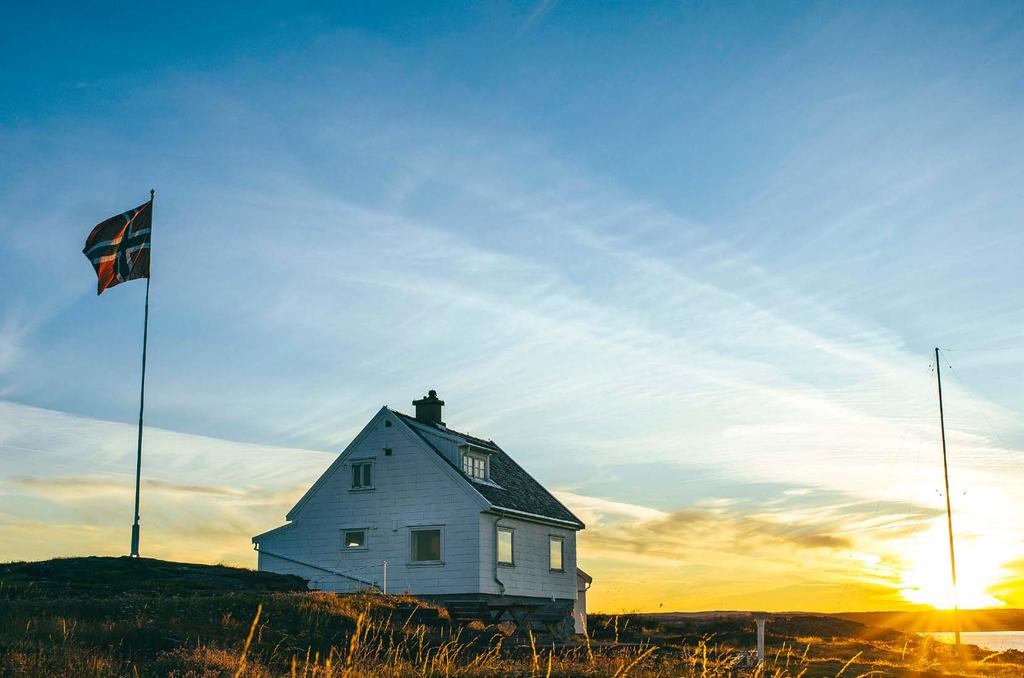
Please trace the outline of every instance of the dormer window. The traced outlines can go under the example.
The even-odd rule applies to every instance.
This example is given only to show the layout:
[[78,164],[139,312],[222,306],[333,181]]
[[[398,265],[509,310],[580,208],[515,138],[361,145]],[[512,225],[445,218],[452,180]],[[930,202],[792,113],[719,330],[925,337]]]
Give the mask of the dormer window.
[[474,480],[489,480],[489,459],[488,455],[483,454],[467,450],[462,451],[462,470],[468,477]]

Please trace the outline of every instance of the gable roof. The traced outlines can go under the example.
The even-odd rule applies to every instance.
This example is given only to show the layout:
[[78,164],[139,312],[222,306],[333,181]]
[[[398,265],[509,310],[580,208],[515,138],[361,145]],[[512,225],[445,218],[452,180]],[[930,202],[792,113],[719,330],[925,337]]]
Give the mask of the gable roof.
[[[493,441],[485,440],[441,426],[420,421],[409,415],[390,409],[398,417],[446,462],[456,468],[462,478],[489,502],[494,510],[505,510],[539,518],[568,523],[577,529],[582,529],[585,525],[578,518],[520,466]],[[490,478],[493,484],[471,481],[437,446],[430,438],[454,439],[484,450],[490,453]]]
[[[302,507],[314,496],[333,474],[337,472],[353,450],[357,449],[362,440],[373,428],[376,423],[387,417],[393,417],[401,421],[401,417],[395,412],[384,405],[370,420],[342,452],[335,459],[298,501],[286,515],[286,520],[293,521]],[[488,500],[475,491],[475,487],[468,487],[461,485],[480,507],[485,507],[489,504]],[[405,435],[419,439],[410,426],[398,429],[405,431]],[[454,481],[457,477],[463,477],[460,469],[455,469],[455,473],[451,473]],[[448,462],[442,454],[442,460]],[[453,467],[449,461],[447,467]],[[444,463],[440,467],[445,468]],[[445,469],[450,472],[451,468]]]

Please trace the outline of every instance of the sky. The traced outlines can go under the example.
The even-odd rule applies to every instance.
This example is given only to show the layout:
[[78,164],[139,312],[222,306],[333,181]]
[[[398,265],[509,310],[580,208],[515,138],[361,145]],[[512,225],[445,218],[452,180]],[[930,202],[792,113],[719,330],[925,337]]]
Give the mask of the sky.
[[465,3],[174,3],[11,6],[0,26],[0,425],[0,560],[126,553],[131,521],[144,282],[134,281],[95,296],[95,274],[80,250],[93,224],[145,201],[155,187],[142,517],[142,555],[255,566],[250,536],[272,528],[382,404],[406,411],[429,387],[438,389],[451,427],[496,440],[588,524],[579,537],[579,562],[595,579],[589,600],[594,611],[745,609],[833,611],[907,608],[951,602],[933,348],[940,346],[961,607],[1024,606],[1024,310],[1024,190],[1024,7],[1018,3],[588,3],[543,1]]

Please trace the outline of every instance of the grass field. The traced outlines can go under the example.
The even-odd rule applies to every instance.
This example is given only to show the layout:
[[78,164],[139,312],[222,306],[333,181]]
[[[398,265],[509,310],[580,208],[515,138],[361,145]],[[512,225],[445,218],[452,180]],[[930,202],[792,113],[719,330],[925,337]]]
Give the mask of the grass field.
[[540,636],[513,637],[510,628],[451,625],[443,611],[409,597],[368,594],[345,596],[306,591],[303,579],[234,568],[118,558],[82,558],[0,565],[0,675],[7,676],[526,676],[680,676],[710,678],[729,676],[916,676],[1024,676],[1024,652],[995,654],[969,647],[961,660],[948,646],[918,637],[837,618],[807,615],[776,616],[769,624],[768,661],[761,669],[733,665],[737,652],[753,646],[753,624],[745,616],[699,617],[688,615],[591,615],[590,637],[559,644]]

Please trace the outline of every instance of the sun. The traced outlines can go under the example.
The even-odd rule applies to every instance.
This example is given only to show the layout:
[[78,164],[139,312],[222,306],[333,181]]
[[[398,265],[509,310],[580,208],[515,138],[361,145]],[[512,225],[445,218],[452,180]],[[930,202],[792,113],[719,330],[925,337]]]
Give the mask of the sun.
[[899,591],[908,602],[928,605],[936,609],[952,609],[955,605],[962,609],[973,609],[1005,606],[1005,602],[989,593],[1005,577],[1004,560],[1006,556],[1005,545],[979,538],[958,541],[957,546],[957,587],[952,586],[945,521],[937,521],[934,526],[921,535],[921,539],[916,542],[902,572]]

